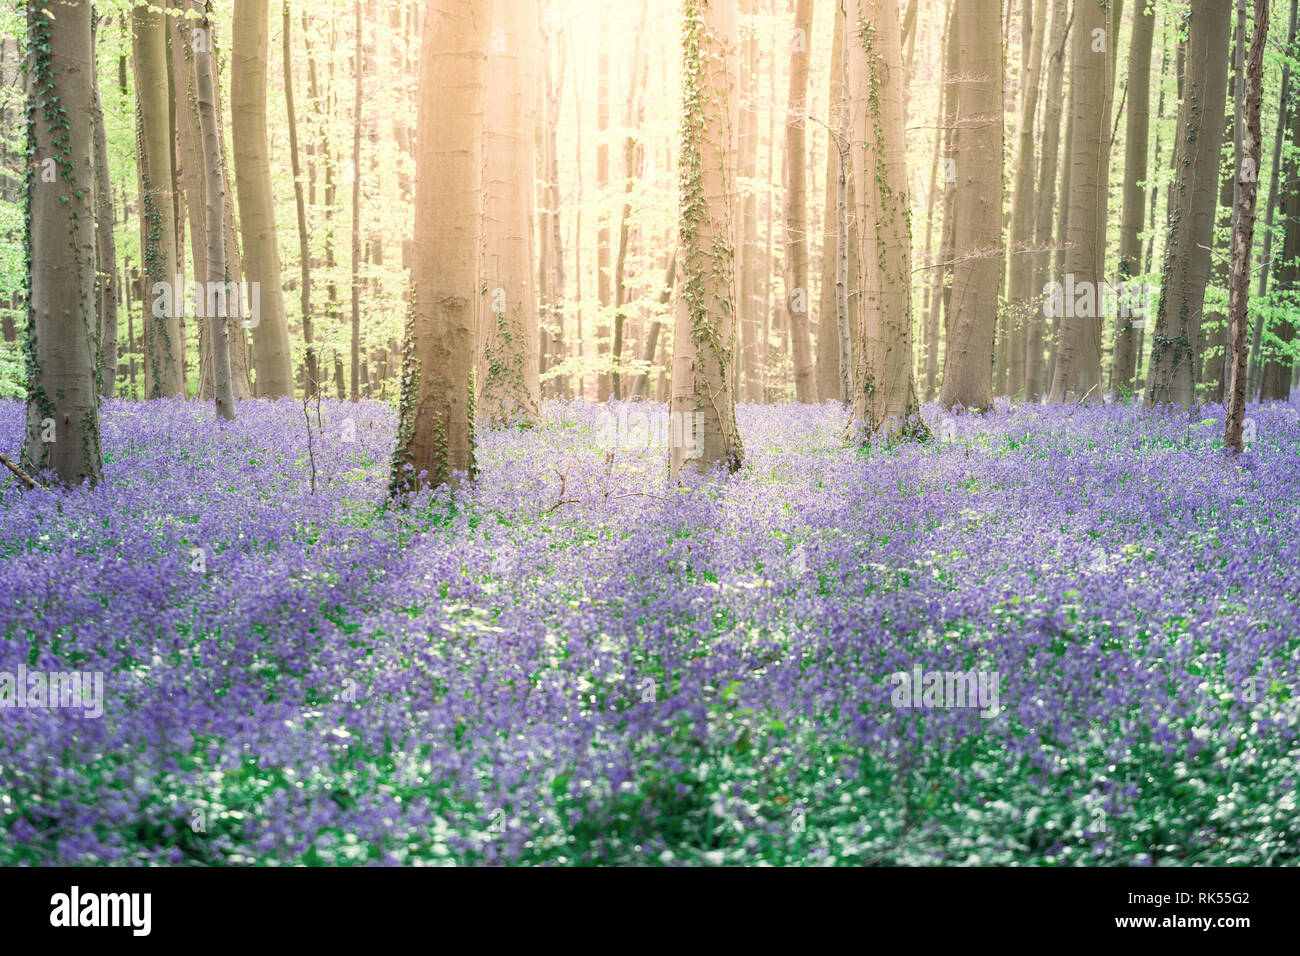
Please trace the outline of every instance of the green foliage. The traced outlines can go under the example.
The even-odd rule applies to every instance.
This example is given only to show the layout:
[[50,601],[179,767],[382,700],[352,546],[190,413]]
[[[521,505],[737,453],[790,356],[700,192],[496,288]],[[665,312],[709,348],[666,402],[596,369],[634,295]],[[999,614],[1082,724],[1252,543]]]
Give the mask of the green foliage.
[[22,398],[25,394],[25,382],[22,353],[18,343],[0,342],[0,398]]

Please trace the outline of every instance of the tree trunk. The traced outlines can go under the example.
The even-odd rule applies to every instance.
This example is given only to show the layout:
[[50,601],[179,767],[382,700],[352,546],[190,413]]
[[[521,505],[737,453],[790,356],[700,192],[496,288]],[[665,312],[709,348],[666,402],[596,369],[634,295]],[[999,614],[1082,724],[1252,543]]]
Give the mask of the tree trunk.
[[132,305],[132,280],[129,275],[123,285],[128,327],[128,363],[129,393],[132,398],[139,397],[136,388],[136,351]]
[[311,264],[308,226],[300,157],[293,77],[290,8],[289,0],[285,0],[282,10],[282,42],[285,95],[299,243],[300,265],[300,307],[303,335],[306,348],[304,386],[306,395],[313,396],[318,386],[319,373],[314,345],[314,332],[311,308]]
[[[20,137],[7,135],[0,137],[0,164],[6,172],[0,176],[0,197],[3,201],[17,205],[22,201],[22,180],[18,172],[23,166],[25,160],[22,154],[23,145]],[[21,46],[23,41],[17,36],[2,35],[0,39],[0,88],[12,89],[22,82]],[[0,129],[15,131],[19,123],[18,103],[9,98],[0,98]],[[17,330],[9,313],[5,313],[4,324],[6,335],[12,334],[14,338],[5,337],[7,342],[16,340]],[[11,62],[13,66],[12,76],[9,69]]]
[[998,300],[1005,252],[1002,247],[1003,167],[1003,50],[1000,30],[1001,6],[998,0],[959,0],[954,21],[960,50],[959,63],[968,76],[958,87],[955,162],[957,180],[953,239],[957,260],[954,271],[941,403],[948,408],[988,409],[992,405],[993,340],[996,332]]
[[[555,76],[552,72],[550,42],[543,58],[543,88],[546,106],[546,120],[544,134],[546,164],[544,169],[545,187],[546,224],[549,228],[550,270],[548,308],[551,326],[551,352],[546,364],[556,365],[565,361],[568,353],[564,308],[567,292],[559,178],[558,133],[561,97],[565,67],[565,46],[554,43],[559,61]],[[566,398],[571,394],[569,379],[567,375],[556,379],[553,395]]]
[[941,389],[939,369],[941,340],[946,352],[952,309],[952,281],[956,257],[955,246],[957,171],[956,165],[958,101],[961,79],[960,49],[955,0],[950,4],[944,35],[944,65],[942,74],[941,147],[943,172],[942,217],[939,256],[940,268],[936,271],[934,295],[936,299],[937,318],[931,321],[938,327],[927,352],[927,375],[932,378],[935,386],[930,392],[932,399]]
[[736,341],[733,212],[735,205],[734,161],[738,115],[737,70],[739,36],[736,0],[683,0],[683,117],[681,152],[680,240],[682,252],[680,292],[678,296],[673,356],[670,440],[672,474],[677,475],[688,462],[700,473],[720,466],[734,473],[743,461],[743,447],[736,423],[733,356]]
[[[555,250],[550,197],[550,177],[549,130],[551,123],[549,101],[551,90],[550,68],[551,34],[540,30],[540,46],[536,66],[538,79],[534,101],[535,117],[534,127],[535,203],[537,222],[536,287],[537,291],[539,340],[538,357],[539,382],[545,379],[554,355],[556,341],[552,315],[558,297],[554,285],[554,268]],[[555,387],[542,386],[539,393],[544,397],[548,392],[555,393]]]
[[854,356],[856,367],[851,417],[870,434],[882,434],[891,439],[902,436],[917,411],[912,380],[912,327],[910,202],[907,177],[903,63],[898,0],[857,0],[857,28],[850,31],[849,63],[851,90],[854,177],[861,187],[856,198],[861,245],[857,337]]
[[[576,197],[572,235],[573,239],[575,288],[574,307],[575,330],[574,353],[579,360],[585,357],[586,351],[583,325],[583,258],[582,251],[584,188],[583,164],[585,155],[583,147],[583,89],[579,86],[578,77],[582,70],[574,69],[574,122],[575,156],[574,167],[576,174]],[[576,397],[586,400],[586,378],[580,361],[576,380]],[[597,375],[597,389],[599,389],[599,375]]]
[[[1297,15],[1300,10],[1300,2],[1290,0],[1290,21],[1286,46],[1287,58],[1283,61],[1281,89],[1270,167],[1270,183],[1266,207],[1266,216],[1258,284],[1258,298],[1263,299],[1268,293],[1272,257],[1274,216],[1278,201],[1279,175],[1282,164],[1282,148],[1287,136],[1288,106],[1291,94],[1291,61],[1296,55],[1296,39]],[[1251,343],[1248,395],[1253,396],[1259,394],[1262,374],[1261,359],[1264,316],[1262,310],[1256,317]]]
[[662,325],[661,315],[664,308],[670,303],[675,289],[678,255],[675,248],[670,255],[658,301],[660,308],[652,321],[648,332],[642,360],[647,364],[647,371],[636,377],[630,397],[634,399],[638,398],[644,390],[646,380],[649,375],[649,367],[653,365],[659,344]]
[[910,0],[903,19],[902,34],[902,45],[906,51],[904,63],[906,81],[905,90],[910,87],[913,79],[915,46],[917,31],[916,26],[917,20],[918,0]]
[[[939,80],[939,94],[937,100],[933,147],[928,187],[926,221],[926,237],[923,258],[925,265],[926,288],[923,294],[922,341],[924,386],[923,397],[926,402],[934,400],[938,373],[938,350],[941,321],[943,278],[947,269],[942,263],[942,253],[936,256],[934,242],[936,211],[941,189],[946,199],[948,184],[940,179],[939,173],[947,136],[944,127],[944,116],[949,92],[948,83],[941,73]],[[946,39],[952,16],[953,2],[948,0],[942,37]],[[946,50],[942,50],[940,58],[941,69],[946,70]],[[940,235],[942,239],[943,227],[940,223]],[[903,32],[907,33],[906,19]]]
[[[770,364],[771,340],[776,326],[784,330],[773,306],[773,273],[776,224],[775,170],[777,149],[776,128],[776,69],[768,69],[767,74],[767,160],[764,179],[766,185],[762,220],[765,225],[764,231],[761,309],[763,317],[759,331],[759,350],[757,358],[763,390],[762,400],[767,404],[777,401],[777,392]],[[804,304],[804,325],[810,326],[808,315],[808,301],[811,297],[811,290],[807,291]],[[769,13],[775,13],[776,0],[766,0]],[[809,360],[812,361],[812,345],[810,337],[808,341]],[[806,46],[811,40],[805,35],[799,38]],[[805,238],[805,244],[810,245],[809,239]],[[811,186],[815,194],[815,181]]]
[[[98,82],[93,84],[95,173],[95,238],[99,347],[99,387],[102,398],[115,397],[118,359],[118,289],[116,253],[114,239],[114,207],[108,161],[106,131]],[[95,31],[92,25],[92,44]]]
[[[1292,317],[1300,306],[1297,291],[1300,287],[1300,155],[1297,150],[1300,145],[1300,106],[1290,100],[1284,90],[1279,106],[1278,140],[1274,150],[1274,163],[1282,165],[1284,186],[1280,206],[1284,227],[1283,241],[1280,260],[1273,268],[1275,285],[1273,300],[1280,302],[1282,314],[1274,326],[1257,326],[1256,338],[1262,340],[1266,334],[1285,347],[1294,342],[1296,323]],[[1257,346],[1260,352],[1260,401],[1288,400],[1292,389],[1294,359],[1275,347],[1265,352],[1261,341]],[[1290,139],[1291,151],[1286,164],[1280,164],[1281,143],[1286,137],[1285,124],[1288,117],[1291,121]],[[1293,1],[1291,11],[1289,51],[1296,51],[1296,5]],[[1270,268],[1270,256],[1266,252],[1262,272],[1267,273]],[[1274,205],[1270,202],[1269,217],[1271,226]]]
[[738,102],[739,120],[734,167],[736,196],[741,216],[739,233],[736,237],[736,254],[738,267],[737,313],[741,394],[746,402],[760,403],[763,399],[762,367],[759,360],[762,322],[758,312],[757,283],[761,257],[756,235],[758,228],[757,197],[752,185],[757,176],[758,111],[757,72],[758,44],[754,22],[758,9],[757,0],[740,0],[740,12],[743,16],[741,29]]
[[97,483],[102,471],[96,341],[98,337],[95,291],[95,169],[94,154],[95,102],[91,4],[32,0],[26,6],[27,48],[26,86],[28,167],[26,181],[28,269],[27,387],[26,426],[21,461],[29,475],[49,469],[66,484]]
[[[196,331],[199,344],[198,395],[201,399],[212,399],[210,344],[203,316],[203,289],[207,274],[205,257],[203,160],[197,101],[193,36],[200,21],[185,16],[191,6],[202,16],[203,6],[200,0],[169,0],[158,5],[168,7],[164,30],[168,33],[167,65],[170,81],[169,120],[172,136],[170,144],[173,174],[173,199],[176,216],[176,288],[173,292],[184,341],[190,322]],[[186,243],[187,224],[189,228],[190,251],[188,262]],[[191,291],[186,284],[192,277],[195,285]],[[189,362],[188,349],[185,345],[187,367]]]
[[[1127,111],[1125,134],[1125,164],[1118,278],[1121,283],[1128,283],[1143,272],[1141,234],[1146,201],[1144,186],[1147,180],[1150,118],[1151,59],[1155,26],[1155,10],[1140,0],[1134,7],[1134,22],[1129,52],[1127,80]],[[1136,388],[1138,329],[1134,327],[1133,316],[1121,314],[1117,319],[1115,340],[1112,357],[1111,387],[1131,392]]]
[[484,292],[480,299],[477,415],[480,421],[495,427],[537,422],[540,416],[537,345],[537,300],[534,268],[534,98],[537,25],[537,0],[494,0],[494,35],[500,42],[489,52],[484,147],[485,154],[484,205]]
[[[1053,272],[1048,276],[1059,281],[1065,274],[1065,257],[1069,244],[1070,184],[1073,166],[1070,160],[1074,135],[1074,112],[1072,106],[1076,85],[1072,79],[1066,99],[1066,119],[1060,165],[1061,170],[1057,207],[1056,244],[1053,255]],[[1051,318],[1050,331],[1046,342],[1048,357],[1045,382],[1048,390],[1053,379],[1058,352],[1057,346],[1061,320],[1059,315]]]
[[[183,277],[186,271],[185,252],[185,196],[179,152],[175,74],[174,60],[170,41],[166,38],[169,32],[169,23],[165,20],[163,25],[166,69],[169,80],[168,119],[171,180],[171,193],[173,197],[174,233],[176,240],[176,273]],[[177,306],[182,356],[186,364],[185,373],[185,393],[188,398],[188,367],[187,328],[185,308]],[[178,301],[182,298],[180,292],[173,290]],[[181,286],[181,279],[176,284]]]
[[[1076,4],[1071,60],[1073,136],[1069,158],[1071,173],[1069,193],[1062,198],[1069,204],[1068,246],[1065,256],[1064,289],[1082,289],[1084,298],[1062,303],[1056,359],[1049,398],[1051,402],[1101,400],[1101,344],[1102,340],[1105,236],[1112,86],[1113,43],[1111,11],[1101,3]],[[1092,307],[1086,301],[1091,291]]]
[[1040,162],[1034,236],[1036,248],[1032,256],[1032,275],[1031,290],[1035,297],[1035,308],[1025,316],[1028,325],[1025,337],[1025,401],[1038,401],[1046,391],[1045,333],[1046,315],[1041,305],[1043,288],[1051,279],[1054,254],[1051,248],[1053,242],[1062,128],[1064,77],[1070,32],[1073,28],[1069,15],[1069,0],[1052,0],[1051,23],[1045,36],[1048,77],[1043,114],[1042,152]]
[[818,399],[808,323],[808,227],[807,223],[805,118],[809,65],[808,39],[812,34],[813,0],[796,0],[790,71],[789,104],[786,127],[786,235],[785,239],[786,305],[790,330],[797,402],[815,403]]
[[[336,218],[334,177],[335,161],[331,148],[330,129],[333,123],[334,102],[332,78],[335,49],[334,35],[332,30],[328,58],[331,66],[329,72],[331,83],[327,89],[323,84],[304,16],[304,44],[307,56],[309,97],[319,133],[319,143],[308,142],[311,161],[309,168],[308,208],[316,208],[316,161],[318,157],[322,169],[324,218],[331,223]],[[334,245],[334,228],[324,229],[323,243],[324,247],[323,264],[326,277],[326,298],[325,313],[328,329],[336,328],[338,319],[337,288],[333,277],[335,264]],[[329,360],[320,359],[322,388],[329,377],[336,357],[332,350]],[[312,260],[314,266],[322,260]]]
[[[178,288],[173,291],[183,336],[187,318],[194,322],[199,344],[198,398],[208,400],[213,396],[209,333],[203,320],[203,289],[206,282],[206,237],[205,233],[202,138],[199,125],[195,69],[194,36],[200,21],[186,17],[186,12],[193,7],[202,16],[202,0],[168,0],[165,27],[168,34],[168,61],[171,94],[169,105],[175,190],[173,194],[177,221],[176,227]],[[193,274],[193,315],[185,315],[191,302],[186,283]],[[186,227],[188,223],[190,255],[186,262]]]
[[[205,253],[207,266],[205,307],[201,310],[206,316],[210,326],[214,396],[217,414],[228,422],[235,419],[234,395],[232,390],[229,343],[228,300],[232,291],[226,263],[223,214],[226,188],[216,101],[217,75],[214,51],[215,35],[211,15],[207,13],[196,30],[202,30],[202,43],[195,42],[195,72],[204,161],[201,177],[195,176],[191,181],[196,190],[200,182],[204,185],[207,247]],[[220,296],[214,294],[214,289],[220,290]]]
[[[231,165],[224,136],[219,136],[222,161],[222,177],[224,188],[222,223],[227,274],[232,282],[242,283],[245,277],[236,224],[234,189],[231,188]],[[227,323],[229,332],[232,391],[237,402],[253,398],[252,381],[253,358],[248,335],[243,324],[233,313]],[[218,122],[224,128],[226,114],[220,84],[217,84],[215,92]],[[207,324],[201,324],[200,329],[208,328]],[[207,353],[212,352],[209,344]]]
[[[627,289],[627,260],[631,238],[632,192],[636,174],[637,136],[630,132],[624,140],[623,159],[624,200],[621,211],[617,254],[614,266],[614,328],[611,360],[613,368],[611,379],[611,395],[616,399],[626,398],[626,379],[619,370],[622,363],[626,331],[628,294]],[[644,93],[648,80],[648,59],[644,57],[642,45],[638,43],[633,57],[625,115],[625,126],[629,131],[641,129],[644,124]],[[649,0],[643,0],[638,36],[646,36],[649,10]]]
[[[860,245],[858,229],[856,191],[851,193],[852,146],[849,139],[852,120],[847,97],[850,86],[846,75],[844,86],[845,96],[841,105],[841,121],[835,144],[838,156],[836,196],[836,270],[835,275],[836,325],[838,340],[839,395],[842,402],[851,407],[855,397],[854,376],[857,370],[853,356],[854,327],[861,319],[860,310],[850,306],[857,301],[850,293],[850,282],[860,289],[860,258],[852,257],[852,249]],[[848,69],[848,56],[843,59],[846,74]],[[849,33],[846,29],[845,40],[847,45]],[[851,202],[853,206],[853,215],[849,214]]]
[[360,395],[360,333],[361,327],[360,310],[362,242],[360,213],[362,172],[361,162],[363,75],[363,20],[360,0],[354,0],[355,22],[354,91],[352,170],[351,277],[350,370],[350,402],[358,402]]
[[256,380],[254,389],[258,397],[276,398],[293,394],[293,377],[289,337],[283,299],[282,273],[278,249],[267,137],[266,88],[268,46],[268,0],[234,0],[231,65],[232,139],[236,146],[234,166],[246,273],[256,301],[257,320],[246,317],[245,325],[252,330]]
[[1225,447],[1236,455],[1243,451],[1243,430],[1249,353],[1248,349],[1247,310],[1250,281],[1250,261],[1254,230],[1258,170],[1262,152],[1261,117],[1263,62],[1269,24],[1268,0],[1254,0],[1254,26],[1244,78],[1244,115],[1242,119],[1242,140],[1236,163],[1237,177],[1236,204],[1231,257],[1230,328],[1231,358],[1228,374],[1228,406],[1225,430]]
[[[1241,78],[1245,70],[1247,0],[1236,0],[1236,12],[1233,36],[1232,71],[1229,79],[1223,137],[1227,161],[1221,163],[1217,216],[1214,245],[1219,246],[1220,231],[1224,237],[1223,246],[1211,253],[1211,273],[1208,287],[1222,290],[1227,295],[1231,282],[1231,245],[1235,228],[1238,171],[1236,167],[1241,155],[1242,144],[1245,85]],[[1229,347],[1229,321],[1226,305],[1206,314],[1203,321],[1198,351],[1197,376],[1198,395],[1205,400],[1217,403],[1225,399],[1226,358]]]
[[[191,255],[195,282],[202,287],[208,274],[206,249],[208,245],[206,199],[203,183],[205,161],[200,125],[196,67],[196,28],[206,13],[202,0],[172,0],[171,28],[173,97],[182,181],[190,180],[194,186],[183,196],[188,215]],[[222,157],[224,254],[229,281],[238,284],[243,275],[234,235],[233,200],[229,186],[229,164],[225,156],[225,141],[221,136]],[[247,344],[242,327],[236,322],[234,330],[228,334],[232,388],[235,400],[246,400],[252,397],[248,368]],[[197,320],[199,359],[198,398],[207,401],[215,400],[212,356],[211,323]],[[216,89],[216,108],[218,127],[224,124],[219,84]]]
[[1022,30],[1023,68],[1021,77],[1022,106],[1011,222],[1011,240],[1008,255],[1009,268],[1007,306],[1007,389],[1013,395],[1023,392],[1025,385],[1024,319],[1034,297],[1032,288],[1033,260],[1029,247],[1032,242],[1034,230],[1032,192],[1034,187],[1036,131],[1035,125],[1044,47],[1052,42],[1045,29],[1046,0],[1035,0],[1032,6],[1025,0]]
[[417,155],[412,298],[405,337],[399,421],[390,487],[395,494],[422,486],[449,485],[459,474],[473,478],[475,468],[473,433],[473,378],[476,338],[476,304],[479,300],[482,229],[481,202],[484,117],[489,30],[492,20],[489,0],[431,0],[425,17],[417,128]]
[[[1163,156],[1162,129],[1166,117],[1165,104],[1165,79],[1168,75],[1171,56],[1167,43],[1161,57],[1161,70],[1160,91],[1157,99],[1153,154],[1157,157]],[[1147,229],[1148,235],[1142,271],[1144,275],[1150,275],[1154,270],[1154,258],[1157,229],[1157,213],[1161,190],[1152,187],[1149,191]],[[1134,394],[1142,394],[1145,390],[1145,378],[1142,374],[1140,357],[1145,354],[1145,342],[1148,328],[1153,324],[1154,316],[1149,313],[1149,303],[1144,303],[1144,321],[1135,338],[1134,347],[1136,355],[1134,362],[1137,371],[1134,384]],[[1168,198],[1172,194],[1171,187],[1164,191],[1166,198],[1166,215],[1168,212]],[[1143,294],[1145,299],[1146,292],[1144,287]]]
[[175,286],[178,267],[174,201],[166,30],[162,11],[142,4],[132,8],[132,45],[137,103],[137,144],[141,205],[141,231],[142,259],[145,275],[144,364],[146,398],[159,398],[187,394],[180,315],[183,309],[183,291]]
[[[822,268],[816,360],[817,364],[816,390],[820,399],[847,402],[850,396],[841,386],[841,345],[838,300],[836,286],[839,259],[838,178],[842,163],[837,139],[844,97],[844,48],[845,6],[838,0],[834,0],[834,35],[831,58],[828,107],[832,129],[828,129]],[[848,230],[847,274],[851,281],[856,275],[857,245],[856,230]],[[851,207],[856,204],[851,197],[854,188],[851,178],[847,185],[846,207]]]
[[[596,352],[608,362],[611,343],[609,316],[612,301],[611,248],[611,236],[608,219],[604,210],[609,184],[610,59],[611,39],[610,4],[605,0],[600,3],[597,87],[597,114],[596,183],[601,205],[598,215],[597,244],[597,290],[600,313],[596,325]],[[596,377],[598,401],[607,401],[612,391],[612,377],[607,369],[602,369]]]
[[1212,243],[1221,145],[1226,104],[1228,46],[1224,41],[1230,30],[1231,0],[1191,0],[1189,35],[1183,96],[1178,121],[1179,135],[1175,146],[1173,196],[1162,274],[1162,286],[1153,333],[1147,400],[1149,405],[1175,403],[1188,408],[1194,403],[1195,346],[1199,337]]
[[[412,38],[419,35],[418,25],[420,5],[416,0],[402,0],[392,6],[392,28],[401,38],[401,50],[398,86],[398,107],[393,114],[393,129],[394,141],[399,151],[413,162],[414,158],[411,124],[418,76],[418,54],[412,54]],[[404,163],[399,169],[398,178],[399,193],[404,206],[410,207],[413,198],[411,177]],[[410,236],[408,232],[402,236],[402,270],[409,271],[413,244]]]

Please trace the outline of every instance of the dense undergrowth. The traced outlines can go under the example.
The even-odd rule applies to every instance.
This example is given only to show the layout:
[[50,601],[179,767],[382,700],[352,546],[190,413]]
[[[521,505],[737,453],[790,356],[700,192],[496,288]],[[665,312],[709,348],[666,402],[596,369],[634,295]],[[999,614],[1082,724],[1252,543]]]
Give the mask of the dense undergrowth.
[[[942,424],[939,409],[927,408],[935,441],[846,450],[834,407],[740,407],[747,462],[734,478],[669,486],[658,450],[605,447],[610,413],[590,405],[550,405],[542,427],[480,436],[481,481],[456,495],[426,494],[398,508],[383,500],[394,421],[384,405],[328,403],[308,419],[293,401],[243,403],[233,427],[216,423],[207,405],[166,402],[106,405],[104,485],[55,494],[0,481],[0,668],[104,672],[104,716],[66,708],[0,709],[0,863],[316,863],[1280,864],[1300,862],[1297,667],[1300,645],[1300,412],[1284,404],[1251,409],[1256,439],[1238,461],[1222,455],[1222,409],[1165,416],[1127,406],[1024,408]],[[890,675],[914,669],[996,674],[1001,710],[894,707]],[[0,401],[0,449],[13,456],[21,441],[22,405]]]

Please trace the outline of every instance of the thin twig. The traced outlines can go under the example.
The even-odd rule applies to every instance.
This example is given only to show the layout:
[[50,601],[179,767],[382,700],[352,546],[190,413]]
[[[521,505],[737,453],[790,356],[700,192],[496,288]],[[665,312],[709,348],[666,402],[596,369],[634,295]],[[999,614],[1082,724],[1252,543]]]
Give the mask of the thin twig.
[[311,470],[311,494],[314,496],[316,492],[316,472],[309,407],[310,397],[309,390],[304,396],[303,408],[307,429],[307,436],[309,459]]
[[562,473],[556,468],[556,473],[560,480],[559,500],[542,514],[549,515],[566,503],[574,503],[576,499],[564,499],[568,471]]

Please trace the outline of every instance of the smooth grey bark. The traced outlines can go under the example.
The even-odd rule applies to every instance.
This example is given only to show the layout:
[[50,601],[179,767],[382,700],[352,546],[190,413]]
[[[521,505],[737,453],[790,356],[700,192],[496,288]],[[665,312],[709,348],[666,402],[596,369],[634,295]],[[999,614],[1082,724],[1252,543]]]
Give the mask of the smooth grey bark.
[[132,57],[135,75],[138,165],[140,196],[142,261],[145,280],[143,292],[144,316],[143,324],[145,393],[147,399],[187,395],[181,314],[181,290],[173,288],[179,263],[176,227],[169,70],[167,64],[167,33],[162,12],[141,3],[132,8]]
[[204,188],[207,242],[206,253],[207,274],[206,279],[207,300],[205,310],[211,337],[214,402],[218,417],[228,421],[235,420],[235,413],[230,356],[229,331],[230,294],[233,290],[226,261],[223,215],[226,187],[216,102],[216,59],[214,54],[215,32],[209,11],[199,23],[206,42],[194,50],[198,106],[203,153],[202,181]]
[[[95,127],[94,131],[96,214],[96,268],[99,344],[99,372],[101,397],[111,398],[115,395],[118,358],[118,279],[114,229],[114,208],[107,150],[107,142],[101,98],[97,80],[93,85]],[[92,43],[95,31],[92,25]]]
[[1243,430],[1248,372],[1247,309],[1250,281],[1250,259],[1255,223],[1255,209],[1258,186],[1257,173],[1262,150],[1261,116],[1263,60],[1269,25],[1268,0],[1254,0],[1254,28],[1244,75],[1244,114],[1238,117],[1242,127],[1241,145],[1236,160],[1236,205],[1232,242],[1229,340],[1231,352],[1228,374],[1228,406],[1225,429],[1225,447],[1235,455],[1243,451]]
[[[1118,277],[1122,284],[1142,272],[1140,235],[1145,205],[1144,185],[1147,179],[1150,118],[1151,61],[1155,26],[1155,9],[1140,0],[1134,8],[1134,23],[1130,44],[1128,64],[1127,111],[1125,134],[1125,167],[1122,197],[1120,253]],[[1118,318],[1112,355],[1111,388],[1134,389],[1137,370],[1137,347],[1138,331],[1130,315]]]
[[260,293],[258,322],[252,328],[256,396],[274,398],[293,395],[291,351],[283,298],[283,281],[277,239],[267,131],[266,92],[269,22],[268,0],[235,0],[232,31],[231,74],[232,141],[236,144],[234,164],[245,268],[251,289],[254,282]]
[[1175,175],[1159,302],[1151,340],[1152,351],[1146,397],[1147,405],[1173,403],[1189,408],[1194,402],[1196,344],[1199,338],[1209,266],[1219,179],[1218,174],[1226,104],[1228,52],[1227,38],[1231,19],[1231,0],[1191,0],[1188,47],[1173,166]]
[[1113,85],[1113,53],[1112,12],[1104,4],[1085,2],[1076,4],[1071,60],[1071,102],[1073,134],[1067,160],[1071,165],[1070,188],[1061,198],[1068,206],[1069,222],[1063,276],[1058,280],[1067,286],[1089,284],[1094,291],[1095,312],[1070,307],[1061,315],[1049,402],[1100,400],[1102,320],[1100,301],[1104,281],[1105,219],[1107,196],[1111,105]]
[[35,164],[27,170],[26,191],[29,216],[26,239],[29,246],[26,427],[21,458],[23,468],[31,475],[50,469],[64,484],[97,483],[102,472],[97,377],[98,340],[95,268],[94,70],[90,3],[65,0],[32,0],[27,7],[27,145]]
[[670,428],[671,468],[674,477],[686,466],[706,474],[717,466],[734,473],[743,463],[743,447],[736,422],[734,358],[736,342],[734,210],[736,206],[735,157],[739,104],[737,99],[739,30],[736,0],[683,0],[683,118],[681,153],[683,168],[695,173],[683,174],[680,187],[681,289],[677,299],[670,410],[675,426]]

